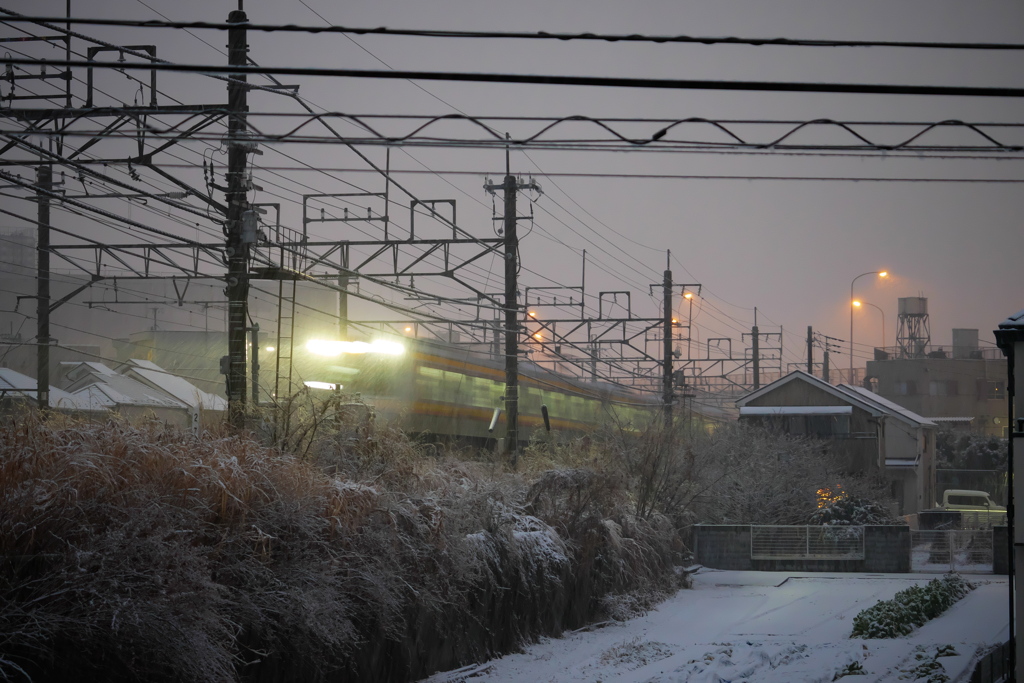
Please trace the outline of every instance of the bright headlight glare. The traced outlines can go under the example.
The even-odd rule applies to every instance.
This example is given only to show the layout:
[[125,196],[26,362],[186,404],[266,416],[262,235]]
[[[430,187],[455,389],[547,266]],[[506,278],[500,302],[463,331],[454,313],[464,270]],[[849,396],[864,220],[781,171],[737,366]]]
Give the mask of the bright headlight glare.
[[383,354],[386,355],[402,355],[404,352],[404,346],[398,342],[387,340],[375,340],[370,345],[370,352]]
[[323,340],[309,340],[306,345],[306,350],[313,354],[324,356],[337,356],[344,352],[341,346],[342,342]]
[[400,343],[388,340],[376,340],[370,343],[359,341],[310,340],[306,346],[308,352],[317,355],[335,357],[345,353],[354,354],[376,353],[386,355],[400,355],[404,353],[404,346]]
[[343,387],[337,384],[317,381],[305,381],[304,385],[309,388],[313,389],[336,390],[341,390]]

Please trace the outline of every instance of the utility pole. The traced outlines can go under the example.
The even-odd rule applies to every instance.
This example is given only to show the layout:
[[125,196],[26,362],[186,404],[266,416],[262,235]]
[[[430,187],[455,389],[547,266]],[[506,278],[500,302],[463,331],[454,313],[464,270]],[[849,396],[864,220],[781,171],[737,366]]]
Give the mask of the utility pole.
[[825,383],[830,383],[829,362],[829,349],[827,341],[826,342],[823,354],[823,374],[822,378]]
[[751,328],[752,340],[752,356],[753,378],[753,390],[757,391],[760,387],[760,360],[759,337],[759,330],[756,324]]
[[[340,274],[337,279],[338,293],[338,324],[339,340],[348,340],[349,305],[348,307],[348,288],[350,284],[350,279],[348,275]],[[348,262],[342,262],[341,267],[347,270],[348,266]]]
[[808,374],[813,374],[813,335],[812,326],[807,326],[807,364],[806,369]]
[[259,335],[260,325],[257,323],[247,329],[250,333],[251,363],[251,378],[252,408],[255,409],[259,407],[259,371],[260,367],[259,360]]
[[[672,272],[667,268],[664,272],[663,289],[663,383],[663,402],[664,424],[666,433],[670,433],[673,422],[673,395],[672,331],[673,326],[672,317],[673,304],[672,299]],[[670,257],[670,252],[667,256],[667,262]]]
[[503,182],[504,200],[504,247],[505,269],[505,371],[506,383],[505,398],[506,420],[506,450],[510,456],[513,468],[517,465],[518,417],[518,312],[517,300],[518,245],[516,213],[517,209],[516,201],[517,185],[515,177],[507,173]]
[[[248,244],[243,241],[243,216],[247,208],[245,178],[248,148],[252,145],[246,140],[247,82],[245,75],[230,75],[228,87],[228,160],[226,200],[227,204],[225,233],[228,268],[226,295],[228,299],[228,343],[227,378],[228,418],[230,424],[238,429],[244,426],[246,410],[246,337],[248,281]],[[247,62],[247,16],[243,10],[233,10],[228,16],[228,60],[230,66],[245,66]]]
[[[684,293],[688,288],[694,288],[700,293],[701,284],[695,283],[674,283],[669,267],[671,262],[671,251],[666,251],[666,268],[661,285],[663,302],[662,321],[662,382],[663,416],[665,429],[671,430],[673,423],[673,404],[676,396],[674,392],[673,341],[673,330],[676,324],[673,315],[673,289],[679,286]],[[652,293],[657,285],[651,284],[649,289]]]
[[49,193],[52,189],[52,167],[42,163],[37,169],[37,253],[37,406],[42,411],[49,409],[49,395],[50,327],[49,323],[50,291],[50,204]]
[[484,188],[489,191],[502,190],[504,199],[503,230],[503,241],[505,265],[504,309],[505,313],[504,329],[505,341],[505,385],[506,439],[505,448],[510,457],[513,468],[517,466],[519,401],[518,382],[518,339],[519,331],[517,294],[518,290],[519,250],[517,231],[517,191],[524,189],[540,190],[534,182],[519,183],[510,171],[509,152],[506,148],[506,174],[501,185],[485,184]]

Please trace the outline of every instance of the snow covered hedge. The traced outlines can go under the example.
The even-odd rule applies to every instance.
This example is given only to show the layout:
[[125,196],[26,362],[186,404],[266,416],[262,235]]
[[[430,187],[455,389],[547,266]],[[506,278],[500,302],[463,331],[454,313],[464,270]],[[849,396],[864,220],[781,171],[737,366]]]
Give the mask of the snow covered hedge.
[[903,522],[893,516],[887,507],[878,502],[851,495],[845,495],[815,510],[810,517],[808,523],[814,525],[841,526],[877,525],[890,525]]
[[62,681],[66,680],[219,682],[248,680],[301,681],[346,680],[407,681],[516,649],[525,642],[608,616],[600,610],[624,593],[653,595],[675,587],[679,540],[662,518],[640,519],[629,513],[620,482],[583,469],[528,478],[488,465],[435,456],[424,457],[398,435],[379,434],[357,445],[363,452],[335,451],[328,475],[323,462],[280,453],[242,436],[209,434],[200,439],[155,423],[136,427],[121,421],[93,424],[30,415],[0,418],[0,680]]
[[894,599],[881,601],[872,607],[862,611],[853,619],[853,631],[850,637],[873,638],[895,638],[904,636],[938,616],[976,587],[958,574],[951,572],[940,578],[934,579],[924,586],[912,586],[895,594]]

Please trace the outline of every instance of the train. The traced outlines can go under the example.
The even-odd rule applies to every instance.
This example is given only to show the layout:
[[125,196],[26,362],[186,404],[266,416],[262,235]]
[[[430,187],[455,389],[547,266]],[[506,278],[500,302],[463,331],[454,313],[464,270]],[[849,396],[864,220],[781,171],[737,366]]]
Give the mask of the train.
[[[503,357],[469,347],[411,338],[380,337],[370,341],[310,341],[296,357],[296,369],[305,386],[336,391],[371,408],[376,416],[397,425],[408,433],[440,439],[490,446],[506,435],[505,372]],[[528,360],[519,361],[518,440],[524,444],[541,437],[583,435],[607,426],[637,433],[648,428],[653,421],[661,419],[661,395],[608,382],[587,380],[557,373]]]

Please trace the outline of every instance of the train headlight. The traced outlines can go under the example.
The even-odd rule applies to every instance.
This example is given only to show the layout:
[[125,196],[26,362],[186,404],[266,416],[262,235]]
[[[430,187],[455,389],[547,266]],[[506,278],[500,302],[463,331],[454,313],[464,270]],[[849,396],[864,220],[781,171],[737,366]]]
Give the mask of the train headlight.
[[401,355],[406,351],[404,345],[394,341],[381,339],[370,342],[354,341],[310,340],[305,347],[311,354],[330,357],[335,357],[345,354],[364,354]]
[[319,389],[335,391],[340,391],[343,387],[342,385],[333,383],[314,381],[305,381],[303,386],[313,389]]

